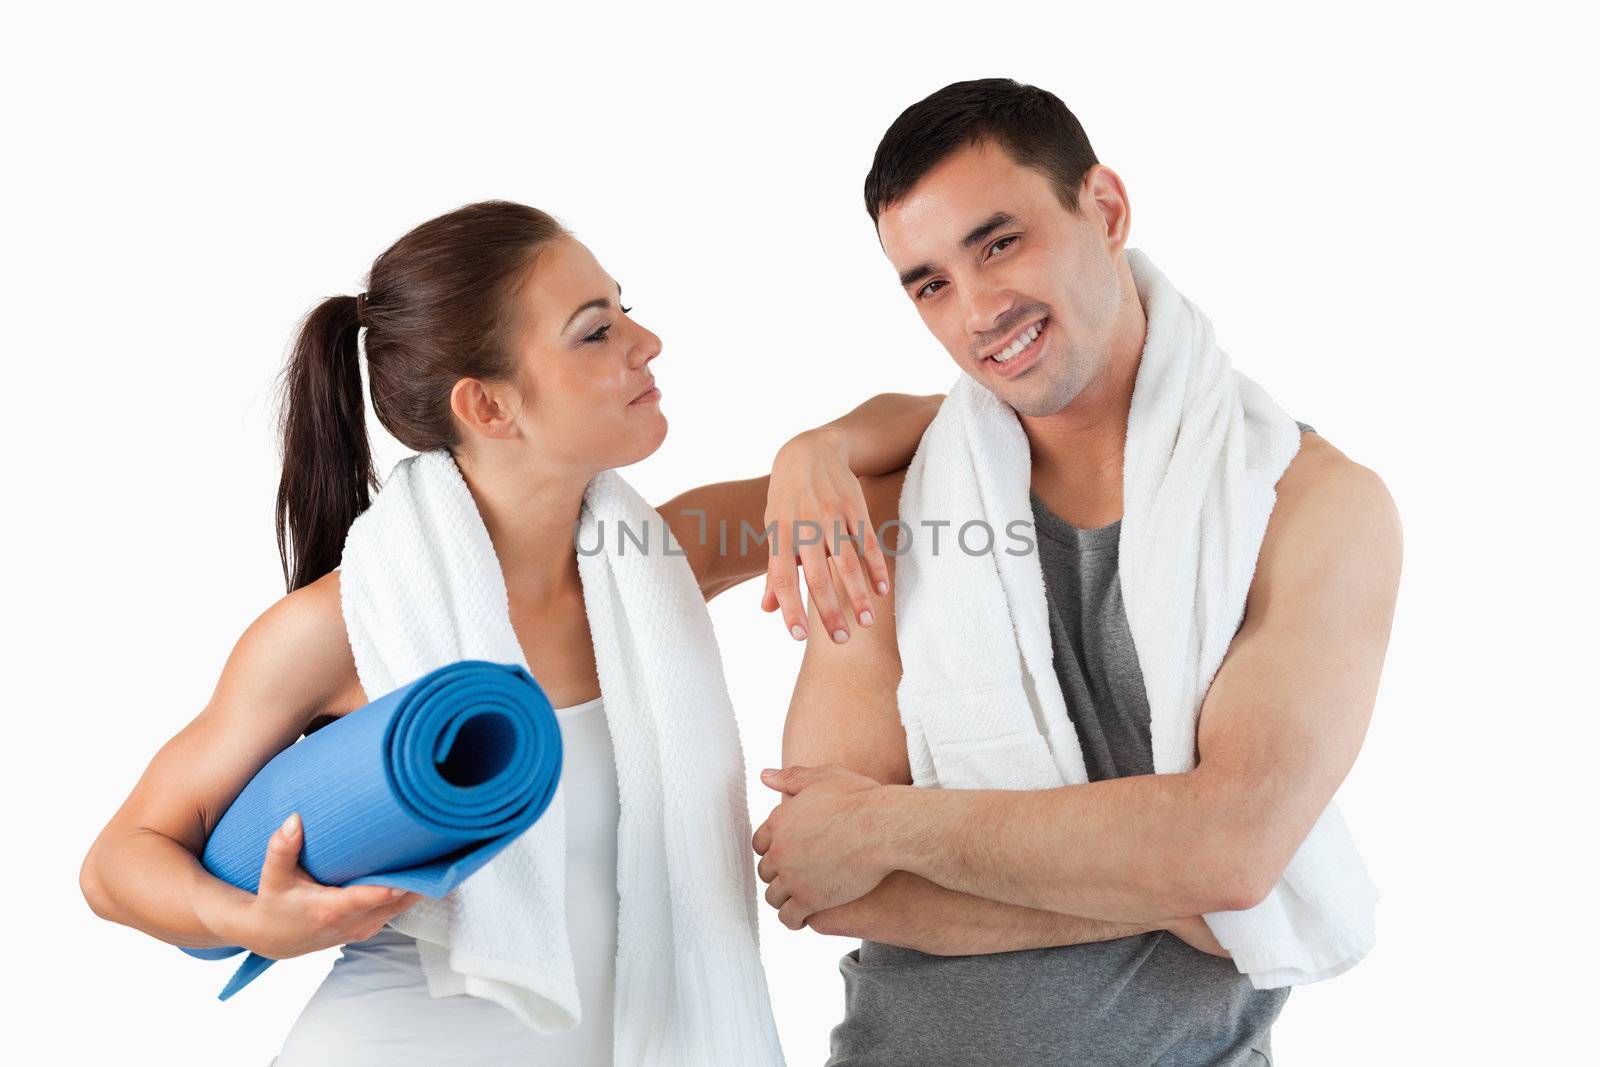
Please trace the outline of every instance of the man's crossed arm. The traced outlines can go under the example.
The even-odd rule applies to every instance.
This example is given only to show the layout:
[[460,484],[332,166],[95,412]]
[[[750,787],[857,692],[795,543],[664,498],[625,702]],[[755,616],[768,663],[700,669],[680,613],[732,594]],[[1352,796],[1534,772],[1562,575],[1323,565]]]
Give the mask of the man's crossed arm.
[[[1370,717],[1393,614],[1401,556],[1399,520],[1381,480],[1310,434],[1282,480],[1240,629],[1201,707],[1197,768],[1185,774],[1138,776],[1042,791],[912,789],[894,697],[900,670],[891,617],[859,632],[845,645],[811,642],[794,695],[784,741],[785,770],[763,776],[785,799],[754,836],[769,899],[785,923],[943,952],[983,952],[1103,939],[1166,927],[1188,940],[1210,938],[1198,914],[1251,907],[1268,893],[1353,763]],[[874,507],[891,507],[899,479],[886,478]]]
[[[859,629],[845,645],[822,639],[809,640],[785,724],[782,759],[787,767],[829,767],[862,775],[864,784],[911,782],[905,742],[895,703],[900,667],[892,612],[884,612],[872,627]],[[859,898],[807,915],[807,924],[817,932],[864,938],[942,955],[961,955],[1044,947],[1110,939],[1158,928],[1156,924],[1108,923],[1009,904],[947,889],[918,875],[896,870]],[[893,514],[902,474],[864,481],[874,518]],[[793,769],[768,784],[794,786],[808,771]],[[770,851],[760,864],[762,879],[771,882],[774,866]],[[777,906],[785,904],[780,887],[768,889],[767,900]]]

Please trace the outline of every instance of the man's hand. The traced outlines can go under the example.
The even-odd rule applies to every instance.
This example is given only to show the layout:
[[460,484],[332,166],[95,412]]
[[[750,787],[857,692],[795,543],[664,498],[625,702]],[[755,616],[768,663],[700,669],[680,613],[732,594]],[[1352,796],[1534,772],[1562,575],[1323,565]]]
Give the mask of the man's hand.
[[1222,947],[1202,917],[1196,916],[1171,921],[1164,928],[1194,949],[1207,954],[1231,959],[1231,953]]
[[873,890],[891,872],[872,845],[878,835],[869,832],[870,801],[882,786],[872,779],[835,765],[762,771],[762,782],[786,796],[753,836],[753,847],[762,857],[757,872],[768,885],[766,901],[779,910],[779,919],[788,929],[799,930],[815,912],[855,901]]

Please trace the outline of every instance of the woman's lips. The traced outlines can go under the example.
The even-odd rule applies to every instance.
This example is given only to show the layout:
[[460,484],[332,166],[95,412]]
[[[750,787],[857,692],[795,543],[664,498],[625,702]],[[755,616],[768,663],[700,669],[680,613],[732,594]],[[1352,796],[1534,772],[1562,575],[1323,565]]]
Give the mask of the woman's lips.
[[651,387],[632,400],[628,406],[632,406],[646,404],[659,400],[661,395],[659,387],[653,385]]

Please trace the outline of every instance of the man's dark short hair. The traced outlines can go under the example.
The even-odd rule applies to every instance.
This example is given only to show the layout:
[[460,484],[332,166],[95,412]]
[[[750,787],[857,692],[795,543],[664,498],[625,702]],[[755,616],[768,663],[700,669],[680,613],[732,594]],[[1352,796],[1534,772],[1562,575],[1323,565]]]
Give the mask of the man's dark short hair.
[[865,182],[866,209],[876,225],[881,212],[907,195],[926,174],[960,148],[990,140],[1002,147],[1018,164],[1039,171],[1051,181],[1061,202],[1072,214],[1079,214],[1078,191],[1087,172],[1098,162],[1082,125],[1059,98],[1045,90],[1000,77],[952,83],[907,108],[892,124],[880,142]]

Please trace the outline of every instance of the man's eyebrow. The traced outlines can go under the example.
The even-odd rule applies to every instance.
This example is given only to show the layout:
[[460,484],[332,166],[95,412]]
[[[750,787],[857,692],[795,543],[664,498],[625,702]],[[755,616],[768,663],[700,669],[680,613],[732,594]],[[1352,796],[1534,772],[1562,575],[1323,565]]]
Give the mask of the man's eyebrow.
[[962,240],[960,245],[963,250],[967,250],[982,241],[996,230],[1004,226],[1010,225],[1016,222],[1016,218],[1006,211],[999,211],[970,231]]
[[[575,319],[584,311],[597,308],[608,308],[612,306],[610,299],[601,297],[590,300],[576,308],[563,327],[561,332],[566,332],[570,327]],[[617,283],[618,300],[620,301],[622,290],[620,283]]]
[[[995,231],[1016,222],[1015,216],[1005,211],[998,211],[967,233],[960,243],[961,249],[966,250],[981,242]],[[902,287],[907,287],[935,272],[934,266],[929,263],[923,263],[900,273],[899,278]]]
[[923,263],[900,273],[899,280],[902,287],[908,286],[934,273],[934,268],[931,264]]

